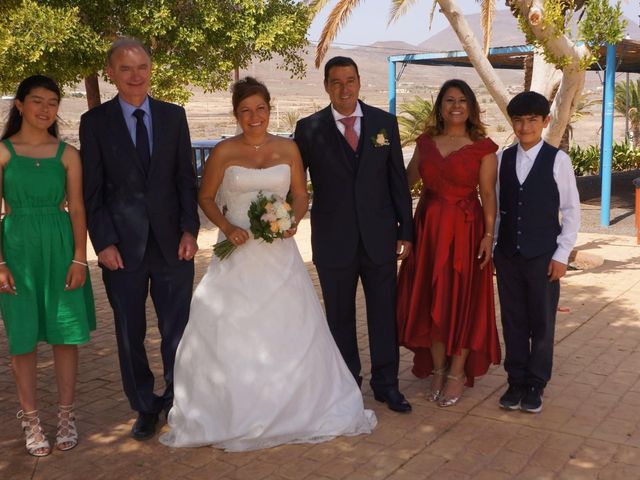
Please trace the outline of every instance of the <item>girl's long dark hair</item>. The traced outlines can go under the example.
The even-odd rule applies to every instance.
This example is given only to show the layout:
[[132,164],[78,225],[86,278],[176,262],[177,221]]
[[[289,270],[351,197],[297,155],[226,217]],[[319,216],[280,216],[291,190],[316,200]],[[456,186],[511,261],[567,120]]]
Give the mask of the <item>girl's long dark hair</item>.
[[[44,88],[56,94],[59,101],[61,98],[61,92],[58,86],[54,80],[46,76],[40,75],[33,75],[23,80],[18,87],[14,99],[3,133],[0,139],[3,140],[16,134],[21,129],[22,123],[22,117],[15,104],[16,99],[23,103],[28,94],[35,88]],[[48,129],[49,133],[56,138],[59,137],[57,119]]]

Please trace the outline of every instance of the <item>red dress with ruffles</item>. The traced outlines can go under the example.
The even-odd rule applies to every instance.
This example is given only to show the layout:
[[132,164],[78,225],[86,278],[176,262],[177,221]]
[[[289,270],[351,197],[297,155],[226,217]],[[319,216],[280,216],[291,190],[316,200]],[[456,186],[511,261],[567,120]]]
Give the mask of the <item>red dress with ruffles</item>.
[[424,134],[416,140],[419,150],[419,170],[424,186],[414,217],[415,241],[411,254],[401,265],[398,281],[397,321],[399,344],[415,352],[413,372],[417,377],[424,378],[431,374],[433,365],[430,350],[433,341],[443,342],[447,356],[460,354],[462,349],[470,349],[465,366],[468,386],[473,386],[474,377],[486,374],[490,364],[500,364],[501,355],[495,317],[493,283],[491,262],[481,270],[477,254],[480,243],[485,233],[483,212],[478,196],[479,171],[482,157],[496,151],[498,147],[491,139],[485,138],[463,147],[443,157],[430,137]]

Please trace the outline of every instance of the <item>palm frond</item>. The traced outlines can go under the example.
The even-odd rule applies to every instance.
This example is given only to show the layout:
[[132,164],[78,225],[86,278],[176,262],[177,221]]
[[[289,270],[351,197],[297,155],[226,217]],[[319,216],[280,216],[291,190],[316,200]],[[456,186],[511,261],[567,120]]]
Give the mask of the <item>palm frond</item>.
[[592,98],[590,92],[584,92],[579,98],[577,102],[576,108],[572,115],[570,120],[570,124],[575,122],[586,116],[592,115],[591,108],[594,106],[602,103],[601,99]]
[[321,10],[328,4],[330,0],[307,0],[307,2],[306,2],[308,6],[311,11],[312,15],[316,14]]
[[627,100],[627,82],[624,81],[616,83],[614,97],[614,106],[615,110],[624,115],[628,115],[631,121],[636,121],[640,120],[640,78],[636,82],[630,81],[628,84],[628,103]]
[[400,134],[401,146],[405,146],[413,143],[418,136],[423,132],[427,121],[433,108],[433,99],[430,101],[416,96],[412,101],[400,105],[398,119]]
[[481,24],[483,33],[484,41],[483,45],[484,55],[487,55],[490,47],[492,32],[492,25],[495,17],[496,5],[496,0],[481,0]]
[[388,24],[389,25],[405,14],[409,8],[411,6],[416,3],[416,0],[391,0],[391,8],[390,8]]
[[347,21],[352,11],[360,2],[360,0],[340,0],[331,12],[324,26],[316,49],[315,65],[318,69],[337,33]]
[[429,24],[428,26],[430,31],[431,29],[433,20],[436,8],[438,4],[437,0],[433,0],[433,1],[430,12],[429,19]]

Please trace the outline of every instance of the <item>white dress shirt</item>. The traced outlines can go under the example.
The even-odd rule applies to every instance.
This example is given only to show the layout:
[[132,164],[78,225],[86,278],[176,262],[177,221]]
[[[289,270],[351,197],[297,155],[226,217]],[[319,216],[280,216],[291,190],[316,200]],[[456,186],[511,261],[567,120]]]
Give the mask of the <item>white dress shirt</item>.
[[361,127],[361,119],[363,115],[361,107],[359,102],[357,102],[354,112],[349,115],[343,115],[334,109],[333,105],[331,105],[331,110],[338,129],[342,134],[344,136],[346,128],[344,124],[338,120],[348,117],[356,117],[356,121],[354,123],[354,130],[360,139]]
[[[580,226],[580,201],[575,176],[570,158],[564,151],[558,149],[553,168],[553,176],[559,192],[559,207],[561,231],[557,238],[557,248],[553,255],[552,259],[564,264],[568,263],[569,256],[575,244]],[[542,139],[538,144],[525,151],[518,143],[516,158],[516,174],[521,186],[525,181],[543,144]],[[498,164],[498,180],[496,184],[497,201],[498,205],[495,226],[495,239],[498,235],[500,220],[500,209],[499,205],[500,191],[499,177],[503,150],[497,154]]]

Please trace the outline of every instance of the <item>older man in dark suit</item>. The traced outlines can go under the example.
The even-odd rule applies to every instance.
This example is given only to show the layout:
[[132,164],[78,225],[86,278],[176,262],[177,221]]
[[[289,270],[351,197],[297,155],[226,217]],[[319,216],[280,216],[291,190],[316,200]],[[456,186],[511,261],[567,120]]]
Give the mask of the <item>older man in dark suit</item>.
[[[151,58],[146,48],[136,39],[124,38],[114,42],[108,54],[107,74],[119,90],[116,97],[84,114],[81,119],[80,136],[84,176],[84,191],[90,236],[102,269],[104,283],[114,315],[123,386],[131,406],[139,414],[132,428],[132,436],[140,441],[155,434],[160,412],[169,410],[173,400],[173,370],[175,353],[188,319],[194,272],[193,258],[198,248],[196,241],[199,226],[195,175],[191,161],[190,138],[184,108],[153,99],[148,94],[152,68]],[[150,369],[144,344],[146,329],[145,305],[149,289],[158,319],[164,373],[165,389],[162,395],[154,394],[154,376]]]
[[358,279],[362,281],[366,300],[371,364],[371,385],[375,399],[386,403],[391,410],[409,412],[412,408],[398,389],[399,357],[395,317],[397,260],[408,256],[413,234],[411,200],[400,145],[397,119],[393,115],[359,101],[360,79],[357,66],[350,57],[334,57],[325,64],[324,85],[332,103],[326,108],[298,122],[294,136],[309,171],[314,193],[311,217],[313,258],[319,276],[330,329],[347,365],[358,383],[362,381],[355,322],[355,298]]

